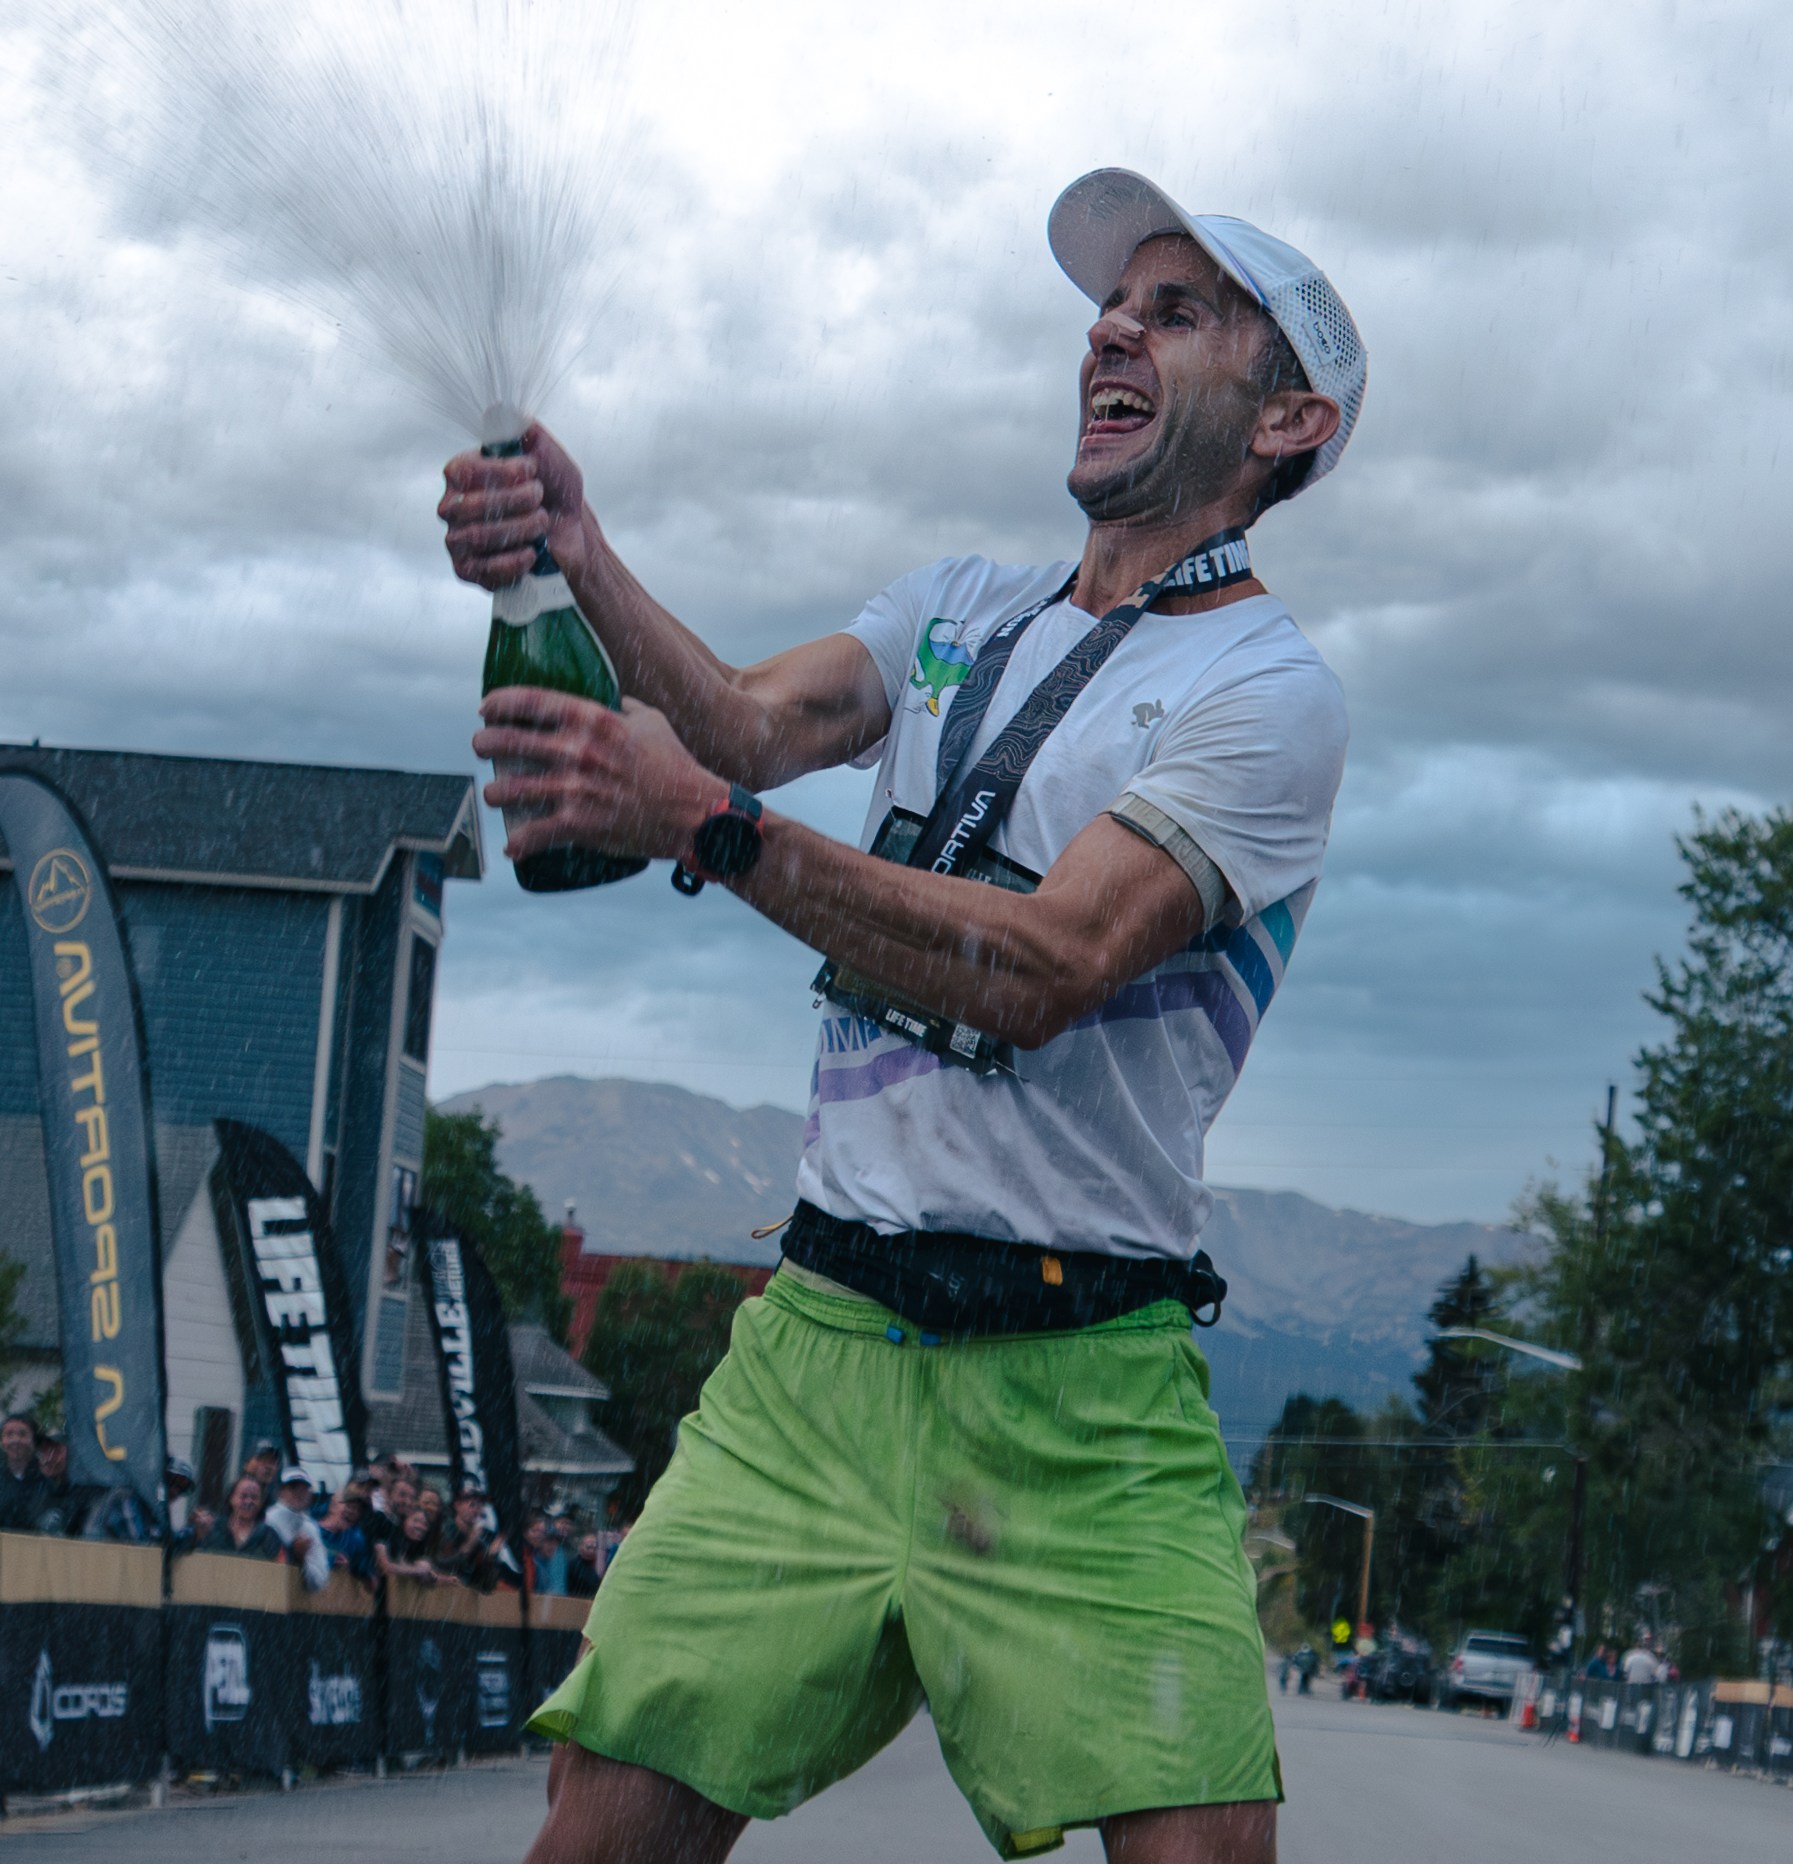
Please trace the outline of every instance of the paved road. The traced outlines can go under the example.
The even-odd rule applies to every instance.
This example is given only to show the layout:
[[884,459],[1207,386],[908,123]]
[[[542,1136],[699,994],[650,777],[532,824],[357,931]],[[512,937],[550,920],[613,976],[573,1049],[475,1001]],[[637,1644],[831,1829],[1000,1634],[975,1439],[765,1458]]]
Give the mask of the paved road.
[[[1491,1722],[1401,1708],[1342,1703],[1328,1696],[1276,1700],[1289,1799],[1282,1821],[1281,1864],[1506,1864],[1612,1858],[1631,1864],[1682,1864],[1689,1860],[1793,1858],[1793,1791],[1662,1761],[1542,1744]],[[313,1786],[290,1796],[254,1795],[146,1813],[57,1817],[0,1833],[0,1864],[81,1864],[127,1857],[135,1864],[232,1864],[236,1860],[371,1858],[383,1864],[512,1864],[539,1820],[545,1765],[532,1760],[381,1783]],[[993,1855],[944,1773],[925,1717],[861,1774],[778,1824],[751,1828],[734,1857],[741,1864],[988,1864]],[[1092,1864],[1102,1853],[1093,1835],[1079,1832],[1058,1856],[1070,1864]]]

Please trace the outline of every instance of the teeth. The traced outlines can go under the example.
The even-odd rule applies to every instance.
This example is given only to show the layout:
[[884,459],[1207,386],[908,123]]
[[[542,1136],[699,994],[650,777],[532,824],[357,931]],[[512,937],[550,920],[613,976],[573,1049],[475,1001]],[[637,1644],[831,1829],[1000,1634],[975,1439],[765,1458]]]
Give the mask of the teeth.
[[1152,405],[1147,399],[1131,390],[1123,388],[1105,388],[1092,396],[1091,406],[1093,415],[1099,419],[1108,418],[1120,410],[1140,412],[1150,417],[1154,412]]

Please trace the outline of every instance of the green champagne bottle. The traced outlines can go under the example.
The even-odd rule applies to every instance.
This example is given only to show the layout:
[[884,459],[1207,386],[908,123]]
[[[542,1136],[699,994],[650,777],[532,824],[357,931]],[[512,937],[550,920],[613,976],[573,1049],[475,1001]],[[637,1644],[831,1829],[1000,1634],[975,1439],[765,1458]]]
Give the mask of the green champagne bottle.
[[[569,693],[618,709],[619,685],[609,657],[579,607],[544,538],[536,543],[536,560],[528,576],[494,594],[492,623],[484,662],[482,694],[504,687],[527,686]],[[525,890],[543,892],[573,890],[628,878],[649,866],[646,858],[613,855],[573,845],[543,850],[514,863],[517,880]],[[494,458],[520,453],[524,421],[507,410],[489,410],[485,430],[509,425],[513,437],[486,440],[481,451]],[[542,812],[526,804],[503,810],[507,832]],[[499,774],[528,773],[538,767],[526,760],[503,759],[495,764]]]

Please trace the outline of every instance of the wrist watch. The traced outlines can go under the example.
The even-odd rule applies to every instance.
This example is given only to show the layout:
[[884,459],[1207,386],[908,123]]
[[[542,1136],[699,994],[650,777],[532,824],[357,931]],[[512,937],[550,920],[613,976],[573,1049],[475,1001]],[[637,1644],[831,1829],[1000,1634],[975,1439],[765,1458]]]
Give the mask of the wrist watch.
[[675,864],[671,878],[675,889],[687,895],[696,895],[708,880],[720,881],[750,872],[759,859],[762,842],[760,799],[738,784],[733,784],[694,832],[691,854]]

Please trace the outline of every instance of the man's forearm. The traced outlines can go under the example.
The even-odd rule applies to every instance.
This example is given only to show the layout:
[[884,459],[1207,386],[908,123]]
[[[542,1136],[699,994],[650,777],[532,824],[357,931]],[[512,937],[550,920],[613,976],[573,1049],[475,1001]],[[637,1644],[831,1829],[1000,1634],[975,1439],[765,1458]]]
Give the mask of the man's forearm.
[[1145,944],[1120,934],[1079,888],[1048,883],[1032,895],[894,865],[823,836],[787,818],[767,814],[758,865],[730,886],[744,901],[810,946],[933,1009],[1018,1047],[1037,1047],[1113,993],[1115,988],[1191,934],[1187,915],[1200,907],[1187,885],[1174,883]]
[[608,651],[624,693],[662,711],[701,762],[727,779],[755,788],[773,786],[784,774],[769,767],[768,721],[763,711],[736,690],[737,672],[647,592],[610,547],[588,507],[584,522],[588,548],[568,576],[574,595]]

